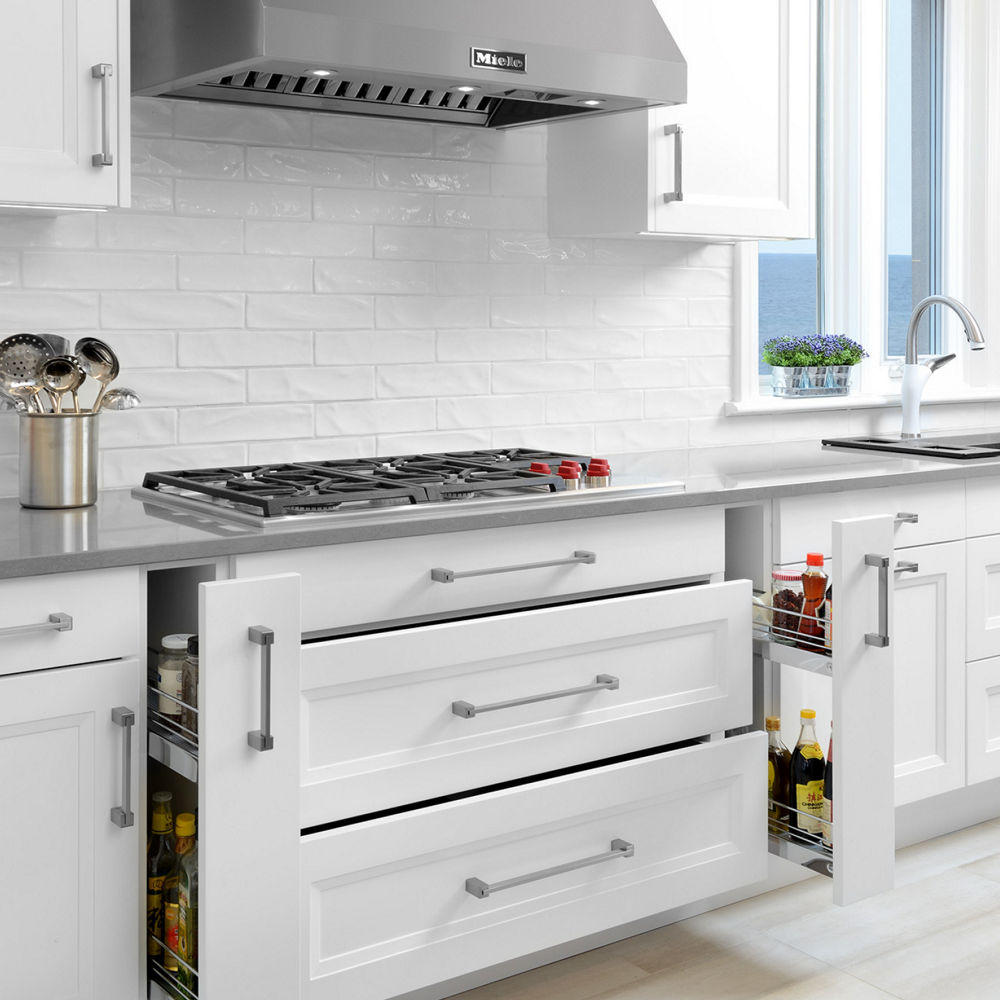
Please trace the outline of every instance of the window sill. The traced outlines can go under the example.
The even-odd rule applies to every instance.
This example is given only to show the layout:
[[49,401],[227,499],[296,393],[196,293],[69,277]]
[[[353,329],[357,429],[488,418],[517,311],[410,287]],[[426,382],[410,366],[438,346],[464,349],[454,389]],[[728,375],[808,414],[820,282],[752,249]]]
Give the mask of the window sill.
[[[763,396],[741,401],[727,401],[724,405],[725,416],[739,416],[818,411],[881,408],[900,408],[900,394],[864,394],[856,393],[842,396],[791,399]],[[1000,387],[987,387],[924,395],[920,406],[943,404],[980,403],[991,401],[1000,401]]]

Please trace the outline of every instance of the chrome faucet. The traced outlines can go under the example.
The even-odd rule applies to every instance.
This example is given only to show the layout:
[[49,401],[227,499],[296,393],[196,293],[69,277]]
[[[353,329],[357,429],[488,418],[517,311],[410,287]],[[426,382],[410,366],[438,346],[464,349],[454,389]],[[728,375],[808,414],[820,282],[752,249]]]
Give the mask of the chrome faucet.
[[919,408],[923,388],[933,372],[956,358],[954,353],[929,359],[922,363],[918,363],[916,336],[919,323],[925,311],[931,306],[939,303],[950,307],[961,319],[971,350],[982,350],[985,346],[985,338],[977,322],[965,305],[952,297],[941,295],[931,295],[921,300],[914,308],[910,318],[906,336],[905,359],[901,392],[902,416],[901,439],[920,438]]

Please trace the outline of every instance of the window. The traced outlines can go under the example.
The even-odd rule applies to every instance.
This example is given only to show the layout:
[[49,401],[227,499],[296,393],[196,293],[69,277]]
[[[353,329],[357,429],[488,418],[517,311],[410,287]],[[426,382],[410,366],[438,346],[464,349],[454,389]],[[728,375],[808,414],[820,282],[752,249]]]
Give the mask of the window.
[[[863,366],[862,392],[896,393],[909,316],[916,302],[941,288],[942,258],[943,11],[946,0],[819,1],[820,30],[817,225],[817,241],[762,242],[739,252],[756,258],[747,269],[756,275],[756,338],[751,337],[757,378],[742,381],[767,396],[767,366],[759,361],[759,345],[774,335],[815,332],[843,333],[863,343],[870,356]],[[920,325],[919,353],[941,353],[942,325],[938,310],[930,310]]]

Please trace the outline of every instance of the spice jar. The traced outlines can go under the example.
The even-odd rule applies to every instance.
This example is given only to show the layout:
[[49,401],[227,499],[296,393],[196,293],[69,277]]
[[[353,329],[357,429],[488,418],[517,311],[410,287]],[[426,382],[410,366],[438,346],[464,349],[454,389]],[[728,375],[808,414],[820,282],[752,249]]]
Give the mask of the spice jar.
[[188,637],[182,678],[183,700],[185,704],[183,712],[183,726],[194,734],[198,733],[198,691],[199,647],[197,634]]
[[162,715],[171,717],[174,721],[181,722],[182,706],[179,702],[183,700],[182,677],[187,651],[187,644],[190,634],[173,634],[162,637],[161,648],[157,664],[157,687],[162,693],[158,699],[158,711]]
[[804,598],[801,572],[792,572],[776,569],[772,570],[771,603],[773,614],[772,631],[776,640],[788,644],[796,644]]

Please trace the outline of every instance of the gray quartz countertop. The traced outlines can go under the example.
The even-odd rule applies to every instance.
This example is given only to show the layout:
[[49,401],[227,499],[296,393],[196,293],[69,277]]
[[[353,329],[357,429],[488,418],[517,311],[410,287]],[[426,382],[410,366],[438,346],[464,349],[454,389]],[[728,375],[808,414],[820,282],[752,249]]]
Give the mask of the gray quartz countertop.
[[102,491],[94,507],[61,511],[27,510],[14,498],[0,498],[0,579],[127,565],[147,565],[236,554],[596,516],[705,505],[743,503],[775,497],[999,476],[1000,461],[930,460],[823,447],[817,442],[752,449],[717,449],[611,456],[613,480],[621,489],[583,491],[523,499],[505,498],[379,509],[260,527],[172,509],[135,498],[129,489]]

